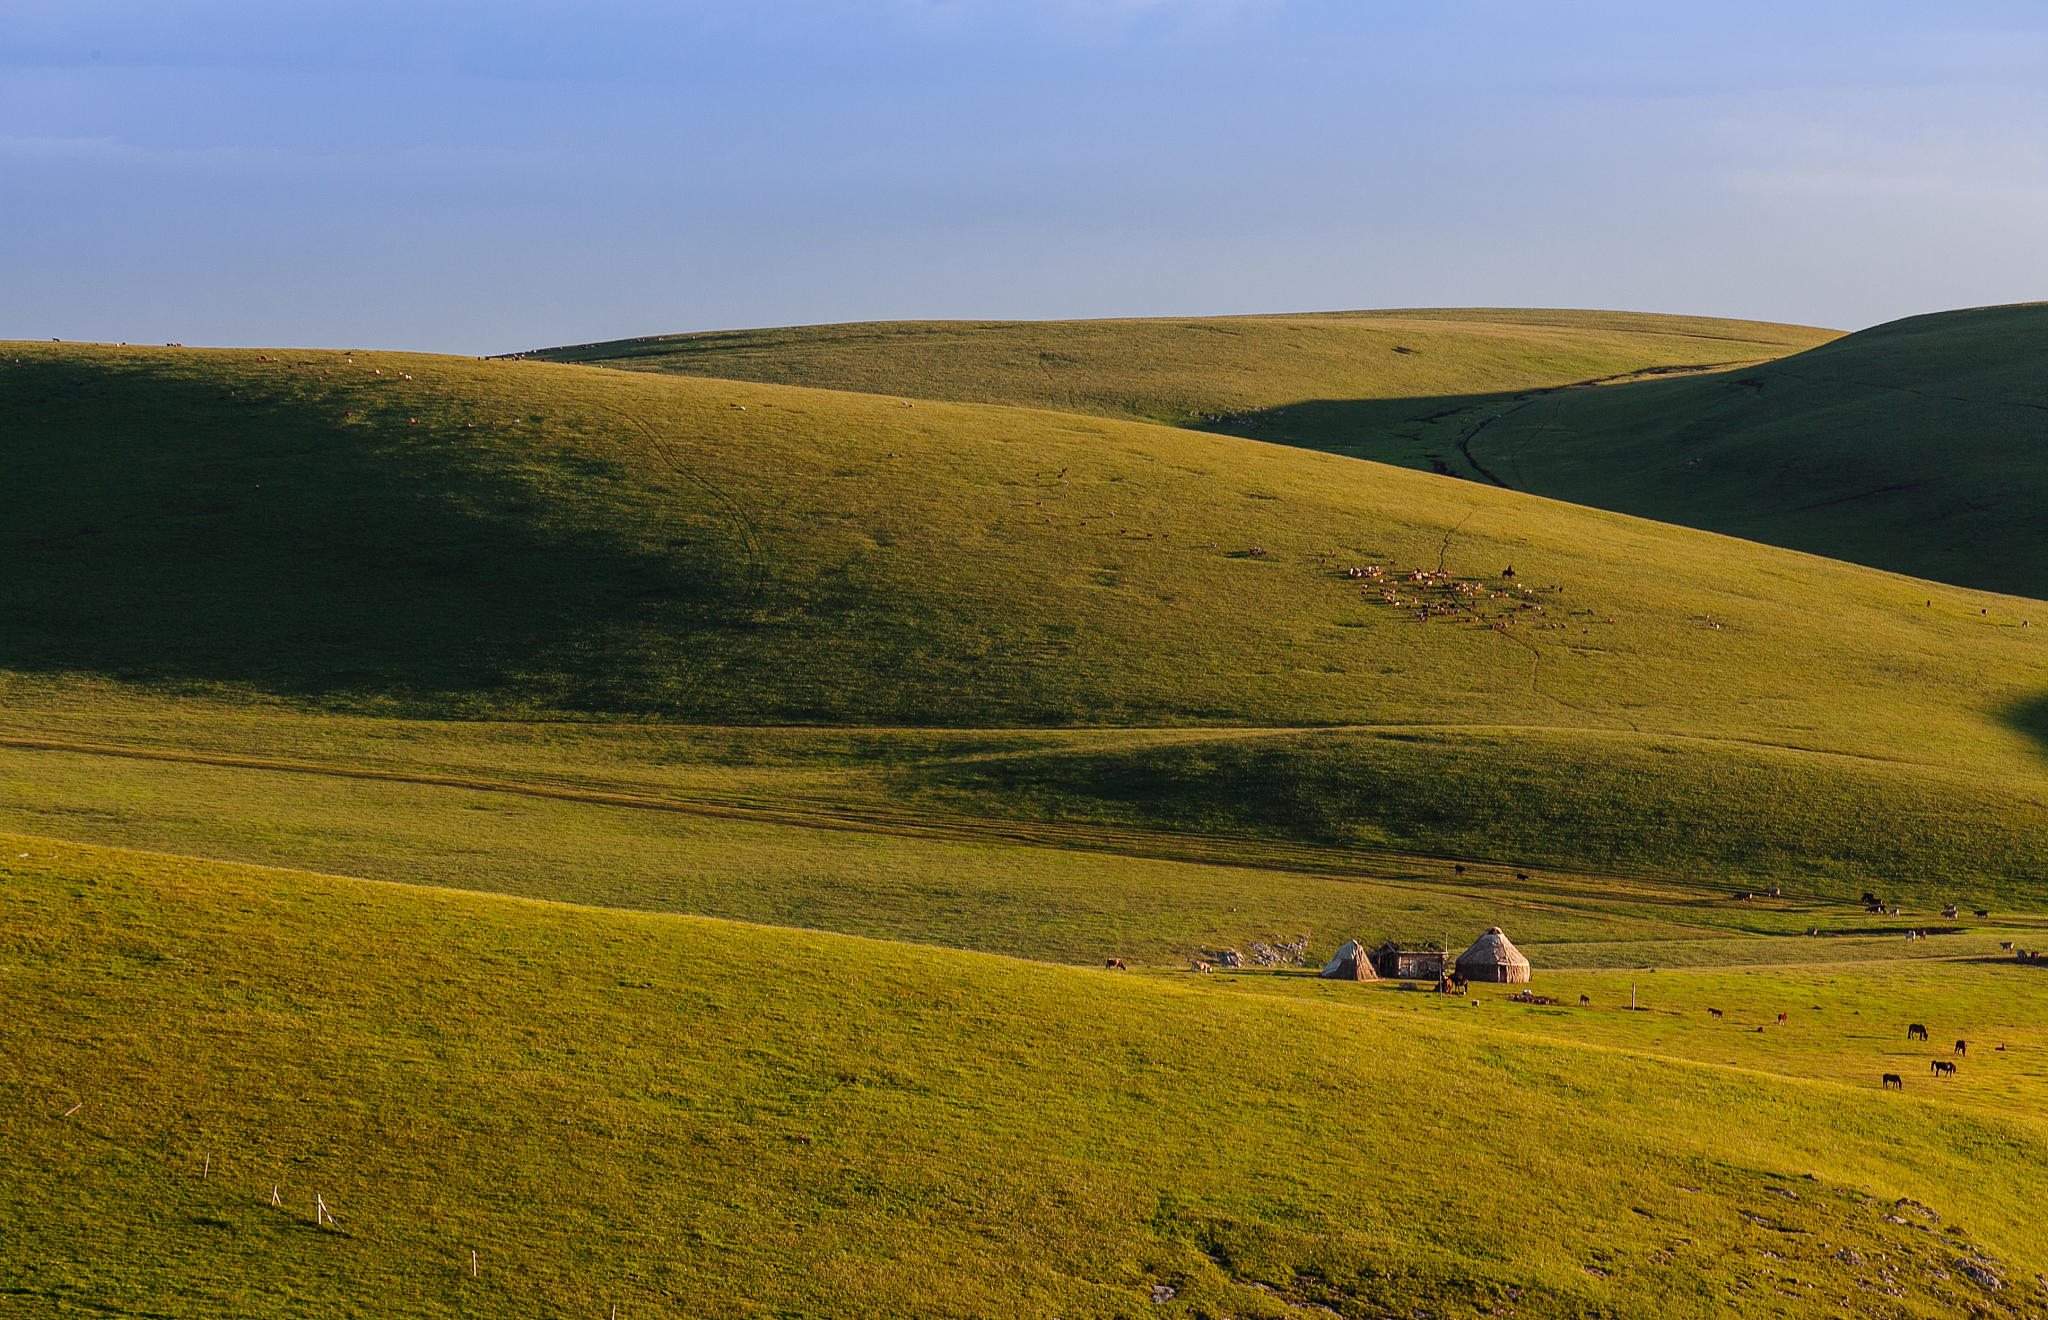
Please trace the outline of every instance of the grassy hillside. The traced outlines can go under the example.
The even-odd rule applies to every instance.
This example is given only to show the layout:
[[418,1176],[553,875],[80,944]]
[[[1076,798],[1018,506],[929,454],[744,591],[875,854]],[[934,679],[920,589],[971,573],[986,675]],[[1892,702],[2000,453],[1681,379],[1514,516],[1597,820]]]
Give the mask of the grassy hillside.
[[[1395,989],[1261,977],[1117,975],[697,919],[599,911],[10,839],[0,840],[0,1122],[10,1154],[0,1188],[0,1296],[34,1314],[500,1316],[852,1315],[1241,1316],[1509,1313],[1527,1316],[1965,1315],[1986,1304],[2039,1308],[2033,1278],[2048,1262],[2032,1175],[2048,1152],[2037,1101],[2044,982],[2014,969],[1787,975],[1658,973],[1645,1014],[1614,1008],[1626,978],[1584,976],[1595,1010],[1522,1009],[1484,992],[1473,1007]],[[1893,1038],[1903,1013],[2011,1047],[1937,1086]],[[1784,1004],[1798,1023],[1757,1035],[1746,1020]],[[1876,1089],[1879,1069],[1912,1074],[1904,1096]]]
[[2048,386],[2040,364],[2048,353],[2048,303],[1941,313],[1890,323],[1754,367],[1671,380],[1638,380],[1597,388],[1291,409],[1288,430],[1300,443],[1818,553],[1939,581],[2039,598],[2048,597],[2048,546],[2027,514],[2048,477]]
[[[2035,716],[2048,685],[2048,640],[2023,600],[1947,590],[1797,554],[1332,456],[1164,428],[1035,412],[521,363],[22,345],[0,370],[14,490],[0,533],[13,572],[0,585],[9,726],[112,743],[179,722],[161,700],[283,701],[268,748],[327,757],[326,730],[293,723],[309,708],[426,716],[926,727],[1260,726],[1271,736],[1216,735],[1206,744],[1048,739],[930,747],[840,738],[814,754],[867,803],[927,800],[968,816],[1019,811],[1581,867],[1738,876],[1790,871],[1852,896],[1870,870],[1924,881],[2033,886],[2045,857]],[[562,734],[563,773],[610,781],[700,755]],[[704,754],[741,763],[760,750],[747,744]]]
[[[1617,312],[1458,309],[1348,312],[1265,316],[1042,322],[890,322],[668,335],[537,351],[526,359],[964,402],[996,403],[1189,426],[1256,411],[1260,435],[1283,439],[1327,401],[1397,400],[1550,387],[1592,379],[1751,364],[1826,342],[1838,332],[1765,323]],[[1308,404],[1307,412],[1274,412]]]
[[1471,460],[1516,488],[1843,558],[1925,578],[2037,598],[2048,597],[2048,541],[2035,514],[2048,471],[2048,303],[1924,315],[1876,327],[1800,354],[1731,374],[1555,394],[1527,401],[1479,430],[1466,448]]

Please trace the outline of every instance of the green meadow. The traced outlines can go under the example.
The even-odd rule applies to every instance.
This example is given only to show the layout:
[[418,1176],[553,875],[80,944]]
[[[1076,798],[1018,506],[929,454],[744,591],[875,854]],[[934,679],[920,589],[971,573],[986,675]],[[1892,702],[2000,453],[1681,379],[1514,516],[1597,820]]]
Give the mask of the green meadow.
[[[2042,979],[2035,968],[1834,964],[1777,979],[1658,971],[1644,1012],[1619,1008],[1616,975],[1557,977],[1603,996],[1597,1009],[1525,1009],[1490,987],[1467,999],[1282,976],[1130,975],[698,918],[610,911],[10,838],[0,869],[0,970],[10,1006],[0,1108],[11,1152],[0,1288],[24,1313],[540,1315],[1228,1315],[1509,1313],[1523,1315],[1969,1314],[1989,1300],[2038,1309],[2040,1116]],[[1895,1038],[1906,1014],[2009,1046],[1934,1084]],[[1749,1022],[1786,1002],[1799,1022],[1755,1036]],[[1879,1067],[1912,1077],[1902,1096],[1872,1088]]]
[[[379,353],[0,345],[0,425],[13,496],[0,523],[0,976],[11,1007],[0,1071],[0,1314],[783,1315],[1297,1316],[2041,1313],[2042,973],[2009,951],[2048,946],[2042,603],[1328,451],[1272,422],[1315,397],[1399,410],[1416,398],[1623,398],[1643,375],[1762,370],[1858,342],[1789,326],[1585,313],[1390,313],[1216,321],[831,327],[586,346],[518,362]],[[1556,1006],[1313,978],[1344,939],[1463,946],[1492,924],[1508,929]],[[1302,960],[1195,976],[1189,964],[1294,940]]]
[[1238,419],[1279,440],[1319,431],[1323,414],[1335,403],[1429,398],[1556,387],[1587,381],[1712,370],[1762,362],[1829,341],[1836,331],[1759,322],[1633,313],[1507,309],[1422,309],[1262,316],[1035,322],[884,322],[667,335],[559,348],[518,355],[522,360],[585,363],[613,368],[949,401],[999,404],[1194,427]]

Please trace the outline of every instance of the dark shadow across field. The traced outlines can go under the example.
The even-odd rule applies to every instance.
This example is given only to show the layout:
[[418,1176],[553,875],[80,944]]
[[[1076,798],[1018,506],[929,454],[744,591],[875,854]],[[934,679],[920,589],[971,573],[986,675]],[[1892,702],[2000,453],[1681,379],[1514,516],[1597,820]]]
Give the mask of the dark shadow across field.
[[366,401],[295,372],[227,391],[220,377],[154,363],[120,367],[62,359],[13,365],[0,404],[10,494],[0,550],[10,570],[0,582],[0,668],[29,673],[86,672],[170,687],[244,686],[299,700],[366,700],[402,711],[409,702],[541,688],[556,707],[605,709],[618,683],[619,648],[593,641],[654,630],[686,647],[705,631],[727,632],[747,610],[737,537],[707,520],[671,519],[657,547],[566,521],[548,499],[563,487],[625,488],[625,470],[598,454],[547,444],[547,422],[480,406],[468,411]]

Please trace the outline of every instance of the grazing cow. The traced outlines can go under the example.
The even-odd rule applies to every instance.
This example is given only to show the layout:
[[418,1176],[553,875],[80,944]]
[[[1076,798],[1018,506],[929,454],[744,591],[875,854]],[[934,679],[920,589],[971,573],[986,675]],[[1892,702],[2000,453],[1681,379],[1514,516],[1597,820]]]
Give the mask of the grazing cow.
[[1903,1078],[1897,1074],[1887,1073],[1883,1074],[1881,1086],[1886,1089],[1895,1088],[1903,1091]]
[[1777,1016],[1777,1022],[1782,1025],[1787,1023],[1788,1019],[1788,1014],[1780,1012]]
[[1454,872],[1459,875],[1465,874],[1467,869],[1465,865],[1461,863],[1454,865]]
[[1590,1007],[1591,1001],[1589,996],[1582,993],[1580,1000],[1582,1007]]
[[1196,973],[1205,974],[1211,972],[1211,967],[1209,963],[1199,960],[1193,960],[1191,964],[1191,971]]
[[1708,1010],[1711,1015],[1717,1019],[1723,1018],[1723,1011],[1716,1008],[1709,1008]]
[[1127,970],[1125,963],[1119,958],[1111,958],[1106,960],[1105,969]]
[[1974,910],[1974,916],[1981,918],[1987,918],[1991,915],[1989,910]]
[[1528,873],[1517,871],[1515,874],[1515,878],[1519,881],[1526,881],[1530,879]]
[[1928,1040],[1928,1029],[1922,1024],[1910,1024],[1907,1033],[1907,1040],[1918,1039],[1924,1041]]
[[1967,1041],[1958,1039],[1955,1043],[1954,1053],[1958,1055],[1967,1055]]
[[1931,1071],[1940,1076],[1953,1077],[1956,1073],[1956,1066],[1953,1062],[1941,1060],[1933,1060],[1930,1065]]
[[2006,942],[2001,942],[1999,946],[2003,951],[2011,952],[2014,948],[2014,942],[2008,941]]

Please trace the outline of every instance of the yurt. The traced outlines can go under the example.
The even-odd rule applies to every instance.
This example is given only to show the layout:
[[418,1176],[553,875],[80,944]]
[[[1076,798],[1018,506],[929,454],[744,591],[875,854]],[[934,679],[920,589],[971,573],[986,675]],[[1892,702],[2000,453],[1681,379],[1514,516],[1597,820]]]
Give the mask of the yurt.
[[1507,938],[1499,927],[1493,927],[1478,939],[1456,962],[1456,971],[1468,981],[1494,983],[1528,983],[1531,979],[1531,964]]
[[1332,979],[1362,981],[1374,981],[1378,980],[1367,951],[1355,939],[1346,942],[1319,974],[1322,979]]

